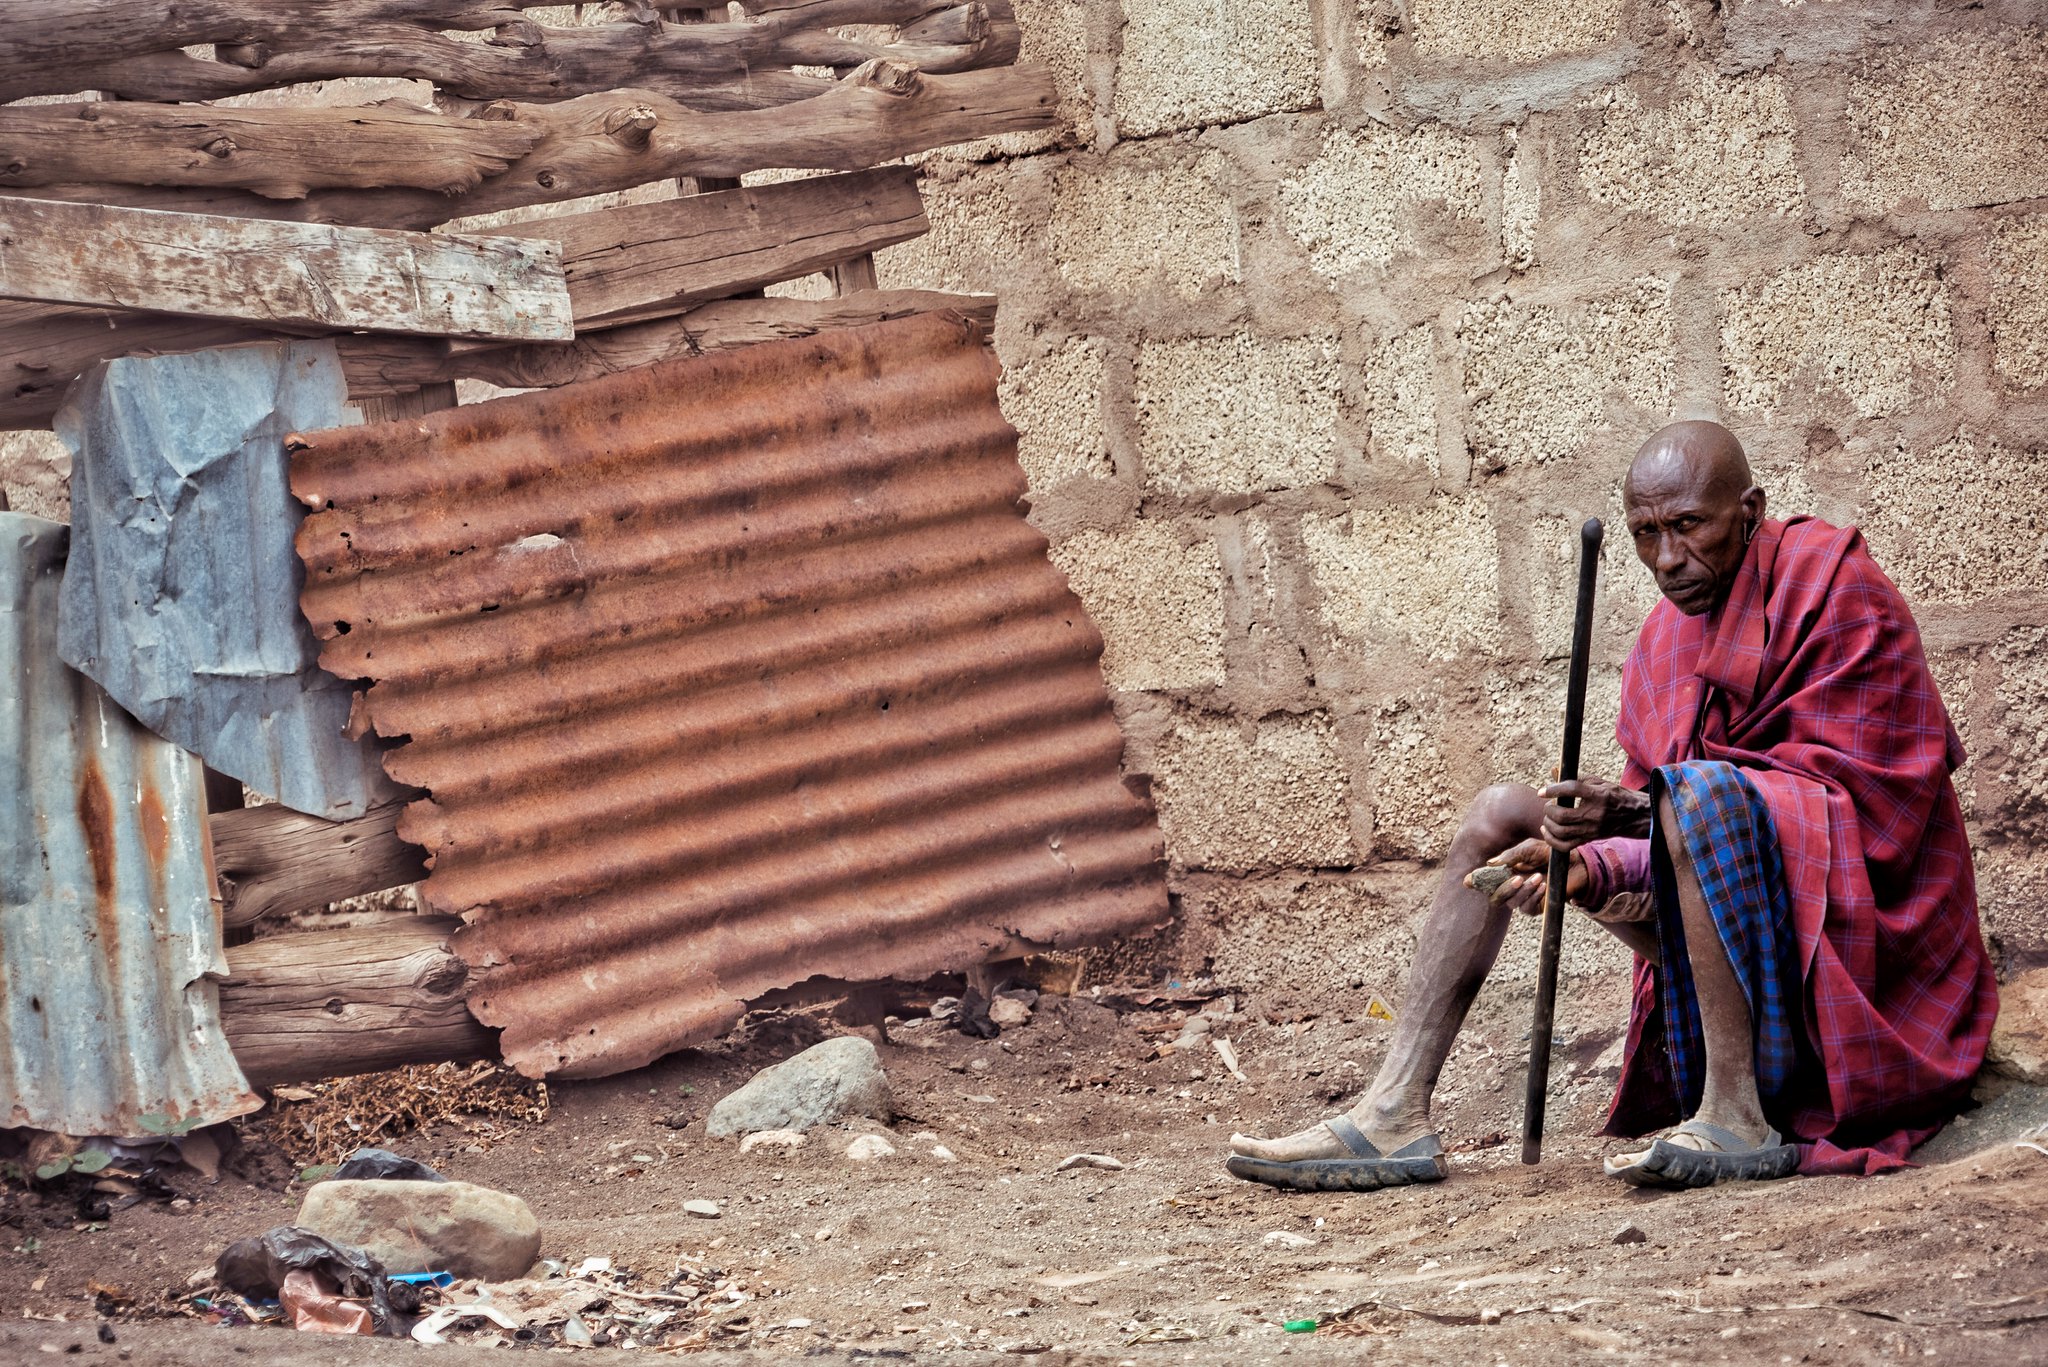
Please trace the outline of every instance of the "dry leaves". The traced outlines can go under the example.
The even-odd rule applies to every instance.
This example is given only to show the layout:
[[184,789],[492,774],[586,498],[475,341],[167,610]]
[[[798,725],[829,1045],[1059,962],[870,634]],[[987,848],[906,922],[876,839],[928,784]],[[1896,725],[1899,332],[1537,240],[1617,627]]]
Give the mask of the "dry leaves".
[[300,1164],[338,1163],[361,1146],[378,1146],[424,1127],[445,1123],[456,1125],[486,1147],[519,1126],[544,1121],[549,1105],[547,1084],[524,1078],[498,1062],[422,1065],[275,1090],[270,1109],[254,1121],[279,1148]]

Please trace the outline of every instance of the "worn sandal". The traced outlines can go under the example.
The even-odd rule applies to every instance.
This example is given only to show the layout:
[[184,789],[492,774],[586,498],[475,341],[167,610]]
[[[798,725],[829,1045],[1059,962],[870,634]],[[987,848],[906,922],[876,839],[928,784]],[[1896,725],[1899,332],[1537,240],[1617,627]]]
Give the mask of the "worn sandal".
[[1278,1161],[1233,1154],[1226,1162],[1226,1171],[1239,1178],[1277,1187],[1317,1191],[1359,1191],[1441,1181],[1448,1175],[1448,1162],[1438,1135],[1425,1135],[1391,1154],[1383,1154],[1347,1116],[1335,1115],[1323,1121],[1354,1157]]
[[1695,1188],[1730,1181],[1773,1180],[1791,1175],[1799,1165],[1798,1145],[1784,1143],[1778,1130],[1769,1130],[1763,1144],[1749,1149],[1742,1138],[1728,1129],[1696,1119],[1678,1126],[1673,1132],[1705,1139],[1717,1147],[1710,1151],[1675,1145],[1660,1137],[1634,1163],[1610,1158],[1602,1164],[1607,1175],[1640,1187]]

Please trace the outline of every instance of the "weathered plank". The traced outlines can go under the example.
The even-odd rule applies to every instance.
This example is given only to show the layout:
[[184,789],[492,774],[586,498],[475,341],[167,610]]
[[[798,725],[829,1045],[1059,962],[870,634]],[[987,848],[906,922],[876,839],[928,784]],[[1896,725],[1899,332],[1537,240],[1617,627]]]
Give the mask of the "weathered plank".
[[[994,298],[919,291],[878,291],[833,300],[735,299],[699,306],[679,316],[590,333],[567,343],[536,343],[454,353],[429,339],[367,335],[340,337],[337,344],[354,398],[405,393],[428,384],[471,378],[513,388],[546,387],[611,373],[654,361],[942,309],[993,323]],[[266,333],[207,321],[84,309],[54,309],[0,302],[0,430],[46,427],[73,377],[92,363],[118,355],[174,352],[263,341]]]
[[0,298],[128,308],[287,327],[527,340],[573,337],[570,302],[557,245],[545,240],[417,233],[283,223],[0,197]]
[[[150,72],[150,66],[125,69],[135,59],[180,56],[179,49],[215,44],[217,64],[253,72],[339,45],[344,61],[361,62],[381,36],[405,31],[436,35],[445,30],[496,30],[487,46],[543,49],[536,70],[550,66],[549,42],[595,32],[568,61],[572,67],[631,57],[606,45],[605,29],[639,27],[655,38],[666,36],[654,21],[566,30],[547,29],[524,19],[518,11],[550,0],[227,0],[184,0],[168,7],[159,0],[41,0],[9,14],[5,43],[0,45],[0,100],[97,88],[129,98],[207,99],[275,84],[350,75],[417,75],[440,82],[437,70],[298,68],[262,85],[225,88],[204,84],[131,94],[119,84]],[[924,16],[958,6],[955,0],[809,0],[797,5],[747,5],[759,22],[716,25],[714,32],[683,39],[669,62],[705,75],[738,58],[765,70],[800,63],[777,45],[793,33],[862,25],[906,26],[911,37],[930,42]],[[599,89],[639,83],[635,67],[593,71]],[[202,80],[189,61],[157,63],[157,79]],[[1014,23],[1007,0],[983,0],[994,31]],[[413,60],[451,60],[438,45],[409,50]],[[467,69],[501,75],[488,53],[472,58],[487,65]],[[540,98],[585,92],[559,89],[535,93]],[[888,53],[865,52],[845,64]],[[1012,60],[994,54],[983,66]]]
[[396,828],[404,803],[391,803],[345,823],[327,821],[274,804],[216,812],[208,819],[225,927],[235,930],[269,917],[316,909],[343,899],[411,884],[425,877],[424,851],[397,836]]
[[673,314],[698,303],[808,274],[826,266],[922,235],[928,228],[913,168],[899,166],[705,194],[510,225],[494,231],[559,242],[578,333]]
[[284,934],[227,949],[229,976],[220,986],[220,1012],[227,1041],[252,1084],[267,1085],[374,1071],[411,1064],[471,1059],[495,1055],[495,1033],[474,1019],[464,1002],[470,970],[447,945],[460,924],[455,918],[424,917],[364,929]]
[[[854,171],[938,147],[999,133],[1043,128],[1053,121],[1055,98],[1050,73],[1042,66],[1022,65],[929,77],[897,62],[868,62],[818,97],[774,109],[705,114],[648,91],[613,91],[547,105],[498,101],[479,110],[478,119],[500,118],[540,130],[535,148],[506,171],[455,198],[416,189],[317,190],[295,200],[268,200],[243,191],[118,184],[110,179],[42,188],[39,197],[300,221],[424,229],[459,218],[624,189],[673,176],[731,177],[766,168]],[[348,115],[348,110],[306,110],[308,114]]]
[[794,73],[791,66],[821,66],[844,70],[874,58],[893,59],[935,74],[1002,65],[1015,61],[1022,37],[1007,0],[970,0],[933,11],[933,0],[863,0],[838,7],[841,25],[874,25],[867,31],[825,26],[811,13],[773,13],[760,22],[681,25],[649,20],[571,28],[549,28],[502,12],[495,36],[482,43],[451,38],[436,24],[380,22],[295,29],[265,44],[226,47],[227,56],[201,57],[174,50],[75,66],[39,67],[0,77],[0,96],[59,94],[87,87],[139,102],[209,100],[303,82],[362,76],[393,76],[432,80],[443,92],[467,99],[557,100],[623,87],[653,90],[707,111],[765,108],[809,98],[832,88],[831,78]]
[[238,189],[277,199],[298,199],[314,189],[404,187],[445,195],[460,195],[511,166],[539,143],[542,130],[513,122],[454,118],[431,111],[389,104],[335,108],[224,109],[207,106],[90,102],[0,108],[0,188],[17,189],[91,181],[133,185]]

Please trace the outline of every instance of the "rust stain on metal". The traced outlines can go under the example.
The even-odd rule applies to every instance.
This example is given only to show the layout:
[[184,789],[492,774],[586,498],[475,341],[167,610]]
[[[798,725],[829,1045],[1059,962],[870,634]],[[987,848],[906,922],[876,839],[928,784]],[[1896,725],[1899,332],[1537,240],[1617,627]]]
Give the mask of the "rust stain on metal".
[[293,491],[315,511],[300,532],[305,608],[333,674],[370,681],[356,715],[397,745],[384,760],[391,777],[430,791],[407,810],[400,832],[431,851],[426,901],[469,922],[456,945],[479,973],[469,1001],[522,1072],[588,1077],[623,1070],[723,1031],[759,996],[816,978],[852,982],[921,975],[1004,953],[1125,934],[1165,920],[1163,848],[1151,802],[1121,781],[1122,742],[1099,670],[1101,638],[1021,512],[1025,483],[995,397],[998,366],[973,330],[952,314],[932,314],[673,362],[407,421],[293,437]]

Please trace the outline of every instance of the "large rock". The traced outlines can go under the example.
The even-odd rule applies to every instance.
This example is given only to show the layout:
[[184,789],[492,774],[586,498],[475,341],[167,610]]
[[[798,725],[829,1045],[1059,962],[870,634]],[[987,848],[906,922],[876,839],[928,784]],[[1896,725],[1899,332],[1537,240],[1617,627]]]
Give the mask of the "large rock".
[[828,1039],[778,1064],[763,1070],[713,1108],[707,1120],[707,1133],[714,1138],[772,1130],[804,1131],[819,1125],[854,1117],[870,1117],[885,1121],[892,1119],[890,1088],[874,1045],[865,1039],[851,1036]]
[[516,1196],[462,1181],[330,1180],[313,1185],[303,1200],[296,1223],[339,1243],[362,1248],[378,1259],[389,1273],[447,1271],[459,1279],[510,1280],[523,1276],[538,1256],[541,1239],[539,1225],[526,1203]]
[[2048,1084],[2048,968],[2038,968],[2018,975],[2000,989],[2000,1010],[1987,1053],[1987,1065],[1993,1070],[2020,1081],[2036,1084]]

